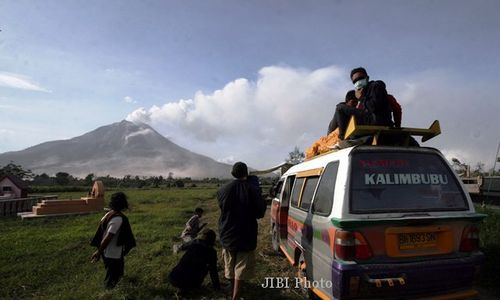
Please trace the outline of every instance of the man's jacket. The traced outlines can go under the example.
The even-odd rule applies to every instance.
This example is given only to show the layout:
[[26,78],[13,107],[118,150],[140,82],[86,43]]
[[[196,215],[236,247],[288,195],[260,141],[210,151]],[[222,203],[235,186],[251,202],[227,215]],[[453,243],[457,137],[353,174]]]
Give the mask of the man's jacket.
[[219,228],[220,240],[223,247],[230,251],[249,251],[256,250],[258,226],[256,221],[264,216],[266,208],[266,203],[262,197],[260,188],[250,183],[246,180],[234,180],[221,188],[217,193],[218,203],[221,210],[221,214],[219,220]]
[[388,97],[385,84],[383,81],[370,81],[364,89],[364,94],[360,99],[360,105],[364,106],[365,119],[363,123],[371,125],[388,126],[393,126],[392,117],[391,113],[392,111],[391,105],[389,104]]
[[177,287],[183,289],[199,288],[202,284],[206,276],[209,272],[214,289],[219,289],[220,287],[219,279],[217,271],[217,251],[203,240],[195,239],[186,246],[186,252],[182,257],[178,264],[175,266],[169,275],[169,279],[172,284]]

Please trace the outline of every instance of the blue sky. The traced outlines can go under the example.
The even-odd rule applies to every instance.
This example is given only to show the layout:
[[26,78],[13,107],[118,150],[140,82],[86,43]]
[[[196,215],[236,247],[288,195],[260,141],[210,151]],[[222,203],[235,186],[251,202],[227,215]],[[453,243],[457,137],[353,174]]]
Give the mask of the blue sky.
[[441,121],[443,134],[425,145],[439,148],[449,157],[456,157],[473,165],[480,161],[492,165],[500,137],[499,104],[500,34],[499,1],[169,1],[4,1],[0,1],[0,152],[19,150],[49,140],[71,138],[101,126],[125,119],[145,121],[175,142],[193,151],[224,161],[242,160],[259,169],[281,162],[296,144],[303,150],[325,132],[336,105],[351,86],[348,72],[357,65],[366,67],[372,79],[384,79],[389,90],[403,105],[403,126],[428,126],[435,118]]

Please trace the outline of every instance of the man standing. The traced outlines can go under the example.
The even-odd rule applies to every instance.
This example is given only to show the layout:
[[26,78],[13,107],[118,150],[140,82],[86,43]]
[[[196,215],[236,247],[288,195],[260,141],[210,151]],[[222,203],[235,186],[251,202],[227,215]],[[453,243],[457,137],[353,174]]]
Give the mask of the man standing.
[[222,253],[225,265],[225,277],[231,281],[232,300],[240,299],[242,281],[250,279],[253,273],[255,264],[255,259],[254,250],[256,249],[258,228],[257,220],[264,216],[266,208],[266,204],[262,197],[260,188],[247,180],[248,174],[248,170],[246,164],[242,162],[238,162],[233,165],[231,173],[236,179],[222,187],[217,194],[218,201],[221,212],[219,223],[220,239],[223,249]]

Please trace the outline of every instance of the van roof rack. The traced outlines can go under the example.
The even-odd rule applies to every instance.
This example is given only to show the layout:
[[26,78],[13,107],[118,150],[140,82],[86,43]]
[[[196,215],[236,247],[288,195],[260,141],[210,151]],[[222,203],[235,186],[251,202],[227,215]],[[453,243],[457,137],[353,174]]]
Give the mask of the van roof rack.
[[379,145],[383,144],[382,140],[386,137],[396,138],[402,146],[409,146],[411,143],[411,136],[422,136],[421,142],[427,141],[440,134],[441,133],[439,121],[435,120],[428,129],[420,128],[410,128],[404,127],[398,128],[386,126],[362,125],[356,124],[355,116],[352,116],[347,127],[345,135],[345,139],[356,136],[358,137],[363,136],[373,136],[372,145]]

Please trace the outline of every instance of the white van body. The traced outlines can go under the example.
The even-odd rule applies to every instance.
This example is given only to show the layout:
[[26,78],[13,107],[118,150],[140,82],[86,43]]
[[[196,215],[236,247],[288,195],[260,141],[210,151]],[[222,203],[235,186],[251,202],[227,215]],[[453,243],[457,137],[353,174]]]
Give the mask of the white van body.
[[[475,212],[471,199],[464,186],[441,153],[433,148],[413,147],[356,146],[325,154],[292,167],[280,178],[280,191],[272,203],[271,219],[275,249],[279,247],[293,265],[297,265],[303,280],[312,283],[307,286],[318,296],[324,299],[346,299],[371,297],[406,298],[436,296],[469,297],[477,294],[472,285],[484,256],[478,249],[478,233],[477,224],[484,216]],[[428,279],[432,278],[446,278],[447,283]]]

